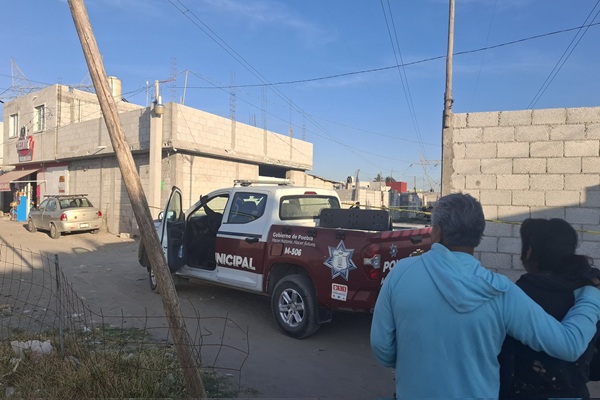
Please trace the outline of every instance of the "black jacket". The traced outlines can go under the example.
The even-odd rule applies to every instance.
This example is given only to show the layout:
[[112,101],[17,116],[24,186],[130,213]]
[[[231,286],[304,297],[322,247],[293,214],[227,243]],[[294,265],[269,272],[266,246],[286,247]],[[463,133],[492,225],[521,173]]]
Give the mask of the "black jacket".
[[[542,352],[537,352],[519,342],[511,337],[507,337],[499,357],[500,365],[500,399],[536,399],[559,398],[578,398],[589,399],[589,393],[586,384],[590,379],[590,365],[596,351],[597,333],[590,343],[587,349],[576,362],[567,362],[552,357]],[[550,314],[558,320],[562,320],[574,303],[573,290],[588,284],[590,276],[600,276],[600,270],[592,268],[589,274],[582,276],[567,274],[529,273],[522,275],[516,283],[520,288]],[[598,368],[594,362],[593,378],[599,374]]]

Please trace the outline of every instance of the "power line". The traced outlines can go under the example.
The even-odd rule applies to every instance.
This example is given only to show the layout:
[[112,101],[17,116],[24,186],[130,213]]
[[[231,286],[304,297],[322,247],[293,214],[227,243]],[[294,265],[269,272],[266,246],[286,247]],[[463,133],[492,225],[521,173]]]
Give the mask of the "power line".
[[[440,143],[430,143],[414,140],[407,139],[392,135],[352,126],[338,122],[316,115],[308,114],[304,111],[302,116],[309,116],[312,120],[316,119],[345,128],[350,129],[367,134],[379,136],[388,139],[396,140],[407,143],[422,144],[430,146],[441,147]],[[212,85],[216,89],[228,94],[227,90],[218,83],[194,71],[188,70],[189,74],[197,77],[202,80],[207,82]],[[248,105],[255,108],[260,111],[261,107],[257,106],[249,101],[244,100],[241,96],[237,96],[238,99]],[[271,112],[266,111],[268,115],[277,119],[282,122],[288,122]],[[328,137],[319,134],[313,131],[308,132],[336,143],[336,141]],[[293,126],[301,131],[306,130],[305,125],[291,124]],[[259,100],[261,99],[243,90],[241,93]],[[284,107],[280,104],[274,103],[280,107]]]
[[[440,55],[410,62],[402,63],[403,64],[382,67],[353,71],[345,73],[335,74],[319,77],[276,82],[269,82],[268,86],[278,86],[313,82],[369,73],[379,72],[397,68],[421,64],[446,58],[446,55]],[[600,25],[600,21],[589,24],[567,29],[547,33],[533,36],[499,44],[480,48],[452,53],[456,56],[470,54],[489,50],[508,46],[528,41],[565,33],[583,28],[587,28]],[[216,87],[198,87],[188,86],[188,88],[201,89],[209,89],[230,88],[230,86]],[[247,84],[245,85],[237,85],[238,88],[247,87],[259,87],[265,84]]]
[[[485,51],[482,55],[480,65],[478,71],[477,76],[474,87],[473,96],[471,100],[471,109],[477,92],[480,78],[484,62],[485,56]],[[494,6],[493,4],[492,14],[485,41],[485,46],[487,46],[492,28],[496,10],[497,0],[494,0]]]
[[[422,138],[414,107],[414,102],[413,102],[405,67],[398,67],[398,71],[402,84],[404,95],[409,109],[409,113],[419,144],[421,151],[421,156],[426,159],[425,149],[422,142]],[[389,0],[387,0],[387,11],[389,12],[386,15],[386,8],[384,5],[383,0],[380,1],[386,22],[386,25],[391,44],[393,49],[396,62],[399,65],[404,64],[397,32]],[[393,29],[393,36],[390,28],[390,22]],[[425,174],[429,177],[424,167],[423,169]],[[398,57],[400,58],[400,62],[398,62]],[[388,15],[389,14],[389,23],[388,20]]]
[[[577,30],[577,32],[545,80],[536,94],[529,104],[527,108],[532,109],[537,103],[558,74],[585,34],[591,25],[585,26],[585,24],[590,18],[596,8],[600,4],[600,0],[594,5],[594,6],[584,21],[584,25]],[[600,9],[591,21],[593,22],[600,13]],[[584,33],[581,33],[582,29]],[[575,42],[576,38],[578,42]]]
[[[410,62],[389,66],[353,71],[345,73],[335,74],[319,77],[276,82],[272,82],[257,84],[236,85],[237,88],[250,87],[258,87],[266,85],[271,86],[278,86],[312,82],[368,73],[380,72],[401,67],[411,66],[446,58],[446,55],[440,55]],[[579,30],[600,25],[600,22],[594,22],[576,27],[540,34],[495,45],[469,50],[454,53],[454,55],[465,55],[484,51],[508,46],[528,41]],[[230,89],[231,85],[226,86],[187,86],[188,89]],[[44,85],[52,85],[52,83],[37,81],[29,79],[30,83],[36,83]],[[5,77],[12,78],[12,75],[4,74],[0,73],[0,77]],[[162,83],[170,81],[170,79],[159,81]],[[176,75],[178,76],[186,71],[181,71]],[[79,86],[77,85],[64,85],[67,86]]]
[[[184,4],[182,0],[168,0],[176,9],[223,49],[254,76],[260,80],[263,84],[258,86],[268,87],[272,90],[292,108],[297,112],[302,113],[304,111],[259,72],[256,68],[249,63],[221,38],[188,7]],[[361,158],[368,163],[373,164],[371,160],[362,157],[346,144],[337,138],[323,127],[315,120],[310,118],[312,123],[329,137],[337,144],[345,147],[356,156]],[[231,87],[222,87],[229,89]],[[174,3],[177,2],[180,6]]]

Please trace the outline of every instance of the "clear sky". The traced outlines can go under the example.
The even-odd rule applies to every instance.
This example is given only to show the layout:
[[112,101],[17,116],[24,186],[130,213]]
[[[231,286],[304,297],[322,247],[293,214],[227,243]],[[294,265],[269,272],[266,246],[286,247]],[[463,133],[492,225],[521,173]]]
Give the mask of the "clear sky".
[[[441,136],[448,20],[448,0],[89,0],[85,2],[107,72],[122,79],[124,96],[132,103],[146,105],[150,100],[146,84],[161,80],[164,103],[174,101],[225,117],[235,112],[235,120],[293,136],[314,143],[313,174],[333,180],[343,180],[359,171],[360,180],[373,180],[378,173],[426,190],[440,187]],[[455,113],[550,108],[600,106],[600,0],[456,0],[453,109]],[[11,57],[31,83],[19,82],[20,86],[53,84],[92,85],[66,0],[0,0],[0,100],[7,101],[12,92]]]

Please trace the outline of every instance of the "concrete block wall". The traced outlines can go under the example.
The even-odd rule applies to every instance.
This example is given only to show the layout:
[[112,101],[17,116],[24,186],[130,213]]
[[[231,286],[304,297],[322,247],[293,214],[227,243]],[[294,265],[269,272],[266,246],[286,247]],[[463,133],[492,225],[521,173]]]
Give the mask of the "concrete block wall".
[[247,161],[294,167],[304,169],[312,169],[312,144],[307,142],[238,122],[232,127],[232,120],[175,103],[168,103],[163,122],[163,141],[166,148],[170,140],[172,146],[223,157],[229,157]]
[[171,103],[167,105],[169,111],[165,115],[171,117],[164,120],[165,124],[163,131],[163,142],[171,139],[175,139],[195,145],[199,148],[208,149],[214,148],[219,149],[227,149],[232,150],[231,121],[225,118],[215,116],[206,112],[188,107],[183,105]]
[[[0,166],[3,166],[4,164],[4,152],[3,152],[5,144],[4,143],[4,139],[1,143],[0,141]],[[0,132],[4,132],[4,124],[1,120],[0,123]]]
[[[69,91],[67,86],[53,85],[31,94],[16,99],[7,104],[4,111],[5,118],[14,113],[18,113],[20,120],[19,124],[30,128],[32,123],[33,109],[31,105],[46,105],[46,130],[39,132],[27,132],[33,136],[34,144],[34,151],[33,162],[44,162],[81,157],[94,156],[113,152],[107,129],[94,94],[75,90]],[[120,112],[119,116],[126,136],[126,140],[132,150],[142,150],[148,148],[149,139],[150,113],[149,109],[129,103],[119,102],[118,107]],[[19,165],[18,154],[15,149],[18,138],[10,138],[6,127],[4,142],[7,146],[4,152],[6,164]],[[73,107],[75,103],[79,104],[77,112],[78,116],[74,115]],[[99,146],[105,146],[107,148],[99,151]],[[23,117],[29,117],[29,121],[24,121]],[[60,119],[60,126],[56,127]],[[60,97],[56,94],[60,91]],[[57,113],[61,115],[59,120]]]
[[[180,182],[183,195],[183,206],[185,210],[199,200],[201,195],[205,195],[214,190],[233,186],[235,179],[258,179],[258,166],[250,164],[210,158],[204,157],[175,154],[165,161],[169,164],[169,173],[172,177],[176,176],[176,181]],[[170,186],[163,191],[163,197],[171,190]]]
[[[48,130],[34,135],[34,162],[44,162],[81,157],[98,156],[113,152],[111,143],[103,117],[97,119],[66,125],[56,129]],[[148,109],[140,109],[119,114],[119,117],[125,134],[125,138],[132,151],[147,150],[149,146],[149,137],[150,115]],[[6,163],[18,164],[18,155],[16,151],[8,151]],[[16,144],[16,139],[9,141],[12,150]],[[100,146],[107,146],[101,150]]]
[[356,202],[360,202],[360,207],[366,209],[380,209],[384,207],[389,208],[389,192],[385,191],[366,189],[368,188],[360,188],[357,199],[355,189],[335,189],[342,203],[342,208],[348,208]]
[[[29,93],[4,104],[3,116],[6,122],[11,114],[19,114],[19,127],[24,126],[28,135],[33,135],[35,141],[50,143],[54,142],[54,135],[51,141],[47,136],[56,134],[55,130],[57,126],[62,127],[78,122],[102,119],[102,114],[95,94],[74,89],[61,85],[52,85],[35,92]],[[45,130],[38,132],[33,130],[34,107],[45,106]],[[122,112],[144,109],[145,107],[117,100],[117,109]],[[13,144],[16,139],[9,138],[8,125],[3,130],[4,142]]]
[[294,186],[300,186],[318,188],[322,188],[333,189],[337,182],[328,181],[315,176],[309,175],[302,171],[295,171],[294,170],[286,172],[286,178],[292,182]]
[[[57,124],[60,120],[59,126],[61,126],[93,119],[102,118],[102,112],[96,94],[75,89],[62,85],[55,85],[51,87],[56,91],[56,98],[54,102],[56,105],[57,116],[54,120]],[[140,109],[145,107],[136,104],[124,102],[120,99],[115,99],[119,113],[129,111]],[[42,90],[48,90],[47,88]]]
[[450,191],[469,193],[480,200],[488,220],[484,240],[476,250],[479,257],[487,267],[503,271],[523,272],[520,258],[520,243],[519,232],[520,222],[527,218],[563,218],[579,230],[580,244],[578,253],[593,257],[596,265],[600,265],[600,107],[590,108],[530,110],[454,114],[453,119],[451,159],[444,157],[444,161],[453,163],[450,179],[442,179],[450,184]]
[[[102,158],[78,160],[70,163],[68,176],[69,182],[69,192],[74,193],[83,193],[87,194],[91,202],[103,212],[104,229],[114,234],[127,233],[135,235],[139,234],[139,230],[127,192],[125,188],[121,173],[115,157],[105,157]],[[134,155],[134,161],[144,189],[147,193],[149,183],[148,178],[148,155]],[[152,216],[156,218],[158,214],[158,210],[151,210]]]

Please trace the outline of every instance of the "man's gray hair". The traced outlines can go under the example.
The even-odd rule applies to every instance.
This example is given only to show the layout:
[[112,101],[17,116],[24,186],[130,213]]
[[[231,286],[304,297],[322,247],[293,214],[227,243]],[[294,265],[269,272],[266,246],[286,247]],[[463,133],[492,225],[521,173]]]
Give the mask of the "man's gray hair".
[[456,193],[441,197],[435,204],[432,214],[432,225],[440,227],[442,232],[443,244],[447,246],[456,246],[477,247],[481,241],[485,227],[485,220],[481,204],[469,194]]

